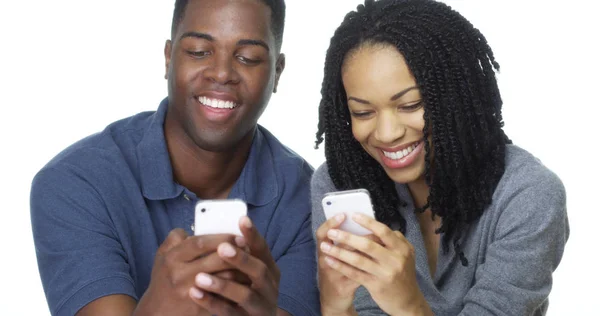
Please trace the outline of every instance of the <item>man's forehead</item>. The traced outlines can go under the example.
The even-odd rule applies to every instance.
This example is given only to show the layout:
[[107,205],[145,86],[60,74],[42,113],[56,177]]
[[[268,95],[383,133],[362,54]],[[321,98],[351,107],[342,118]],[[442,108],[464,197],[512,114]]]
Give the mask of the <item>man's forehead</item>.
[[272,39],[271,25],[271,10],[265,3],[259,0],[196,0],[189,3],[179,27],[179,35],[192,31],[201,32],[210,34],[218,40],[221,37],[258,37],[266,41]]
[[265,3],[259,0],[196,0],[189,3],[184,15],[182,22],[189,24],[199,24],[218,23],[224,26],[233,22],[238,23],[255,24],[262,27],[269,28],[271,19],[271,10]]

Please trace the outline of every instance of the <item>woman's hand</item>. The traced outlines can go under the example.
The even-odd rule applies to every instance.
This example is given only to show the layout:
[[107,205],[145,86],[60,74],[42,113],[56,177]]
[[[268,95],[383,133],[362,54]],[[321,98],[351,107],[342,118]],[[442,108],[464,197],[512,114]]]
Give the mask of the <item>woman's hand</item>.
[[[353,304],[354,293],[359,286],[358,282],[347,277],[333,268],[331,264],[326,262],[333,260],[325,255],[322,251],[318,251],[318,265],[319,285],[321,300],[321,305],[322,315],[326,316],[331,315],[355,315]],[[334,246],[332,242],[326,234],[332,229],[338,228],[345,218],[344,214],[339,214],[323,223],[316,232],[317,244],[321,249]]]
[[[353,220],[362,226],[372,231],[381,243],[372,240],[372,238],[358,236],[336,229],[329,229],[326,237],[339,244],[335,247],[330,243],[320,243],[321,251],[327,255],[322,261],[332,269],[345,276],[349,279],[364,286],[381,309],[391,315],[433,315],[420,290],[417,283],[414,248],[400,232],[392,230],[382,223],[361,214],[353,214]],[[355,249],[358,251],[350,251],[346,249]]]

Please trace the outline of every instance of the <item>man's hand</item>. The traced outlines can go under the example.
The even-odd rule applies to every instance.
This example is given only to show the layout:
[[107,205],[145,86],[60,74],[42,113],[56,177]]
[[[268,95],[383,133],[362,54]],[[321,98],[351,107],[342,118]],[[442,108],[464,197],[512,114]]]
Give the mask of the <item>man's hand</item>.
[[280,274],[279,270],[271,255],[265,240],[259,233],[248,217],[243,217],[240,221],[240,228],[244,239],[237,238],[236,243],[239,248],[246,243],[250,253],[245,252],[234,246],[231,241],[224,241],[218,245],[218,256],[232,267],[247,275],[251,285],[245,285],[233,280],[228,280],[208,272],[198,274],[195,279],[195,286],[188,292],[198,306],[214,314],[223,315],[277,315],[277,303]]
[[[134,315],[211,315],[201,306],[189,298],[190,289],[194,287],[194,281],[197,275],[201,272],[214,275],[224,280],[233,279],[240,284],[249,284],[249,280],[245,276],[233,272],[234,267],[222,259],[216,251],[220,244],[235,242],[235,235],[222,235],[188,236],[183,229],[174,229],[159,248],[156,254],[149,287],[136,308]],[[237,253],[245,253],[240,248],[234,248]]]

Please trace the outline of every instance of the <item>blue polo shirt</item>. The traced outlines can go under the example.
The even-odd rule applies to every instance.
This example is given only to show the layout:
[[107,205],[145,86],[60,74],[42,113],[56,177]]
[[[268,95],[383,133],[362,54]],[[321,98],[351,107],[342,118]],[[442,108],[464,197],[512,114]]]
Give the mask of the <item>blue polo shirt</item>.
[[[33,179],[31,194],[31,219],[39,269],[46,296],[52,315],[73,315],[85,305],[98,298],[113,294],[125,294],[139,300],[149,285],[155,253],[170,231],[175,228],[184,228],[191,236],[194,219],[194,207],[198,199],[194,193],[174,181],[163,129],[168,102],[165,98],[156,112],[145,112],[113,123],[103,131],[79,141],[56,156]],[[319,298],[316,280],[315,248],[311,233],[309,184],[313,169],[306,161],[284,146],[264,128],[259,126],[256,131],[248,159],[230,194],[230,198],[238,198],[247,202],[249,216],[265,239],[281,272],[278,306],[294,315],[319,315]]]

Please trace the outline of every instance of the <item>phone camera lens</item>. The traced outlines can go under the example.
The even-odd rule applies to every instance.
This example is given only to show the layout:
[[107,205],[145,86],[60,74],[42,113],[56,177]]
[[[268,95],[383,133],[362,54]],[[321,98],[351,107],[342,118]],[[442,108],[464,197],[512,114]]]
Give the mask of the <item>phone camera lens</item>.
[[326,203],[327,205],[331,205],[333,203],[331,201],[327,201]]
[[206,211],[205,207],[204,209],[203,207],[201,210],[202,213],[205,213]]

